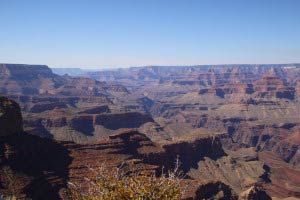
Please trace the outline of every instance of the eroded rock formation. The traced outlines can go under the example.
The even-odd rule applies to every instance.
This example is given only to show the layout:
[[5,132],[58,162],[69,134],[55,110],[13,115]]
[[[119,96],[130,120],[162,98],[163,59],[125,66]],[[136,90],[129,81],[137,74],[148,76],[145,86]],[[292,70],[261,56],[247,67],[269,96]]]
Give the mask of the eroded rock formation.
[[1,97],[0,95],[0,122],[1,132],[0,137],[11,135],[13,135],[22,131],[23,130],[23,126],[21,112],[19,105],[15,102],[4,97]]

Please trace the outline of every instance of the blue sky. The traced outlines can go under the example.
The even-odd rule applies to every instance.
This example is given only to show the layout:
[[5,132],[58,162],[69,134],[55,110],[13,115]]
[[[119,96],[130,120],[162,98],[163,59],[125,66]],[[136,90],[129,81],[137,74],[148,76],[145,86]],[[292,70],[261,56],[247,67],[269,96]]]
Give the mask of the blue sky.
[[291,63],[300,62],[300,0],[294,0],[105,0],[8,0],[0,0],[0,62],[7,63],[45,64],[56,67],[83,67],[90,68],[139,66],[150,65],[185,65],[208,64],[255,63]]

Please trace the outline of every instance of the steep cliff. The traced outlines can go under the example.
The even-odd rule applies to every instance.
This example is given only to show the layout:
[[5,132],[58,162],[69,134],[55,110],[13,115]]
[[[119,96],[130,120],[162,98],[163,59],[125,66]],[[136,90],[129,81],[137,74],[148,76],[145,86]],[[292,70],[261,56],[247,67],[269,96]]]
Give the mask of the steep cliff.
[[[120,129],[137,128],[146,123],[153,122],[153,120],[151,116],[147,114],[136,112],[112,113],[105,113],[100,109],[95,108],[95,109],[92,108],[77,112],[73,112],[69,110],[58,110],[46,111],[38,115],[34,115],[30,114],[26,115],[26,119],[24,121],[24,130],[31,134],[49,138],[54,138],[58,140],[69,141],[74,141],[80,143],[96,141],[111,134],[112,134]],[[107,109],[109,107],[103,107]]]
[[125,94],[128,92],[126,88],[120,85],[112,84],[108,84],[91,79],[87,78],[73,78],[69,76],[60,76],[53,73],[50,68],[44,65],[35,65],[13,64],[0,64],[0,93],[8,95],[36,95],[40,94],[47,95],[78,96],[111,96],[110,92],[117,92]]
[[19,105],[15,102],[4,97],[1,97],[0,95],[0,137],[4,136],[11,135],[21,132],[23,128],[21,112]]

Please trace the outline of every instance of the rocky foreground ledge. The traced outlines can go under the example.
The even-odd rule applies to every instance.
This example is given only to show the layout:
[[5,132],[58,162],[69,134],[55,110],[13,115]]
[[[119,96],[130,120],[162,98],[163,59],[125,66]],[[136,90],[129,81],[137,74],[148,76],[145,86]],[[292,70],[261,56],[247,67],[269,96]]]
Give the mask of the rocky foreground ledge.
[[240,194],[242,199],[271,199],[262,188],[257,186],[264,181],[267,172],[263,169],[263,164],[258,161],[242,162],[230,157],[223,151],[220,140],[217,136],[201,135],[192,139],[181,139],[162,144],[152,142],[149,138],[135,130],[122,131],[94,143],[86,144],[77,144],[70,142],[60,142],[31,135],[22,131],[22,116],[18,104],[4,97],[0,97],[0,184],[0,194],[4,196],[13,194],[19,199],[69,199],[64,194],[68,182],[81,182],[87,171],[88,167],[96,168],[104,163],[109,166],[119,166],[124,164],[130,168],[155,171],[160,172],[163,165],[166,170],[174,168],[175,159],[179,156],[181,163],[181,169],[186,175],[182,187],[187,188],[184,199],[238,199]]

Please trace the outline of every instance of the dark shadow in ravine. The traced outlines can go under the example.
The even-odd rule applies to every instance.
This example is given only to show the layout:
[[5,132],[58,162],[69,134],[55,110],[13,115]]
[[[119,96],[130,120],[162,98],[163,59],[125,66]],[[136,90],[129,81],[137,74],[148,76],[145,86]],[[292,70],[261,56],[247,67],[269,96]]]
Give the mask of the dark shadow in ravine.
[[47,200],[60,199],[59,191],[67,186],[68,176],[68,167],[72,160],[66,147],[62,144],[49,139],[41,138],[23,132],[23,133],[16,134],[0,138],[0,161],[0,168],[7,167],[18,177],[24,177],[19,179],[20,181],[25,180],[30,180],[17,192],[24,194],[29,198],[34,200],[39,199]]

